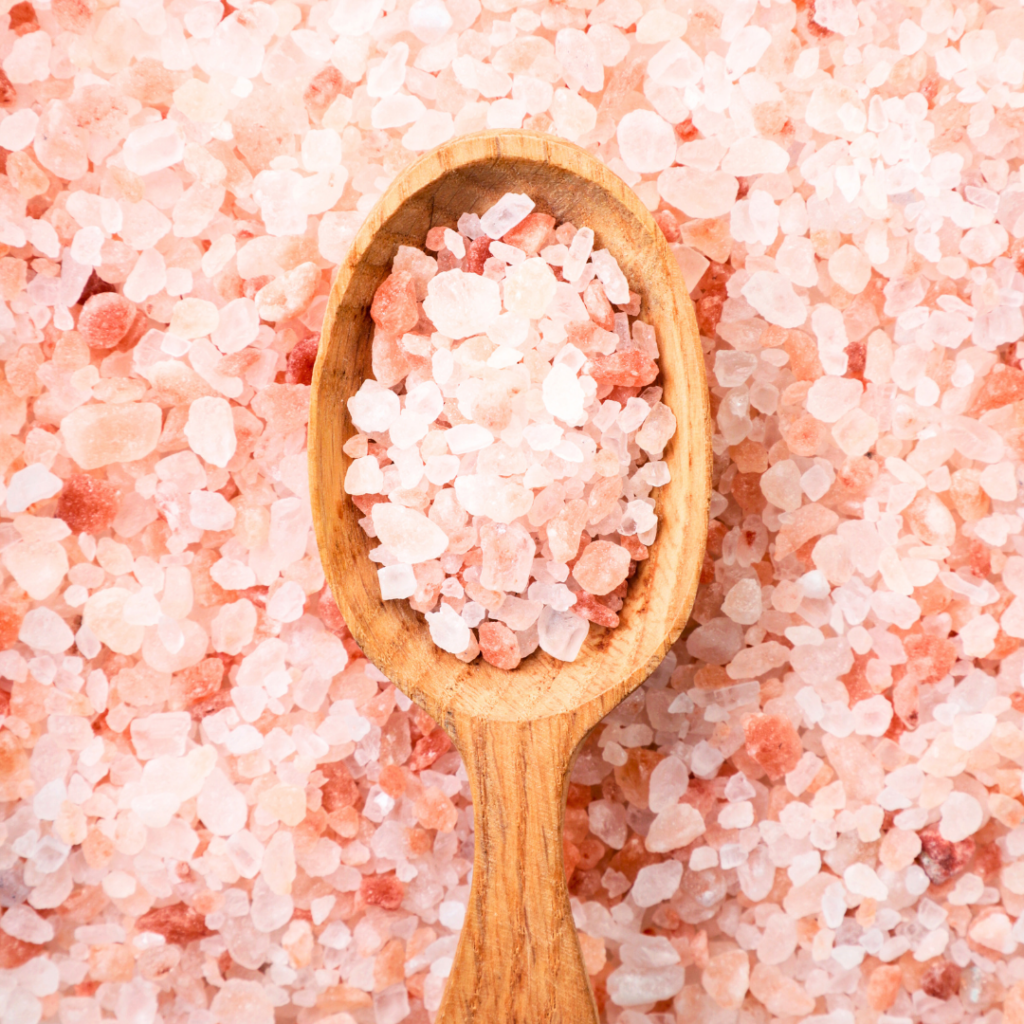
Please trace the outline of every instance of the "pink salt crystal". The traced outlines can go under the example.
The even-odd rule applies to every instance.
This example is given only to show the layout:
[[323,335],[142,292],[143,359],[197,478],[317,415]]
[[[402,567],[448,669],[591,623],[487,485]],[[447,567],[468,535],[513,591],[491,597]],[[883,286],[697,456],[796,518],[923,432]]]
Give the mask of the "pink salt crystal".
[[428,283],[428,296],[424,303],[424,310],[442,334],[457,340],[485,331],[497,318],[501,311],[500,291],[496,282],[476,274],[452,270],[437,275]]
[[114,347],[125,337],[135,318],[135,306],[125,298],[115,292],[104,292],[92,296],[84,303],[78,321],[78,329],[86,343],[93,349],[108,349]]
[[587,499],[588,507],[588,524],[598,523],[612,512],[617,506],[618,500],[622,493],[622,478],[616,475],[598,480],[594,485]]
[[371,351],[371,363],[374,376],[377,382],[389,388],[399,384],[408,374],[412,365],[409,357],[401,346],[398,338],[379,329],[374,332]]
[[612,331],[614,327],[614,312],[601,282],[595,279],[588,284],[582,294],[583,301],[589,315],[593,321],[606,331]]
[[419,318],[416,297],[416,288],[412,274],[407,271],[395,271],[388,276],[376,290],[370,312],[375,323],[386,333],[393,336],[399,336],[413,329]]
[[448,546],[448,537],[442,529],[425,516],[415,510],[388,503],[375,504],[371,515],[378,539],[399,561],[413,564],[430,561],[440,556]]
[[437,272],[437,264],[436,260],[414,247],[400,245],[392,263],[392,274],[406,272],[410,274],[414,282],[416,298],[421,301],[427,296],[427,284]]
[[435,226],[428,230],[425,243],[425,247],[430,251],[437,252],[445,246],[445,233],[450,229],[444,226]]
[[583,591],[576,594],[576,601],[570,610],[575,614],[590,621],[607,628],[615,628],[619,623],[619,617],[614,611],[587,592]]
[[572,570],[573,578],[588,592],[597,596],[607,595],[626,579],[631,559],[628,551],[619,545],[606,541],[597,540],[588,545]]
[[939,546],[952,546],[956,537],[956,525],[951,513],[936,494],[922,489],[904,513],[909,527],[924,544]]
[[521,660],[518,640],[515,633],[507,626],[499,622],[485,621],[479,625],[479,644],[484,660],[498,668],[509,671],[516,669]]
[[547,523],[547,541],[554,561],[566,563],[576,556],[579,546],[581,533],[587,521],[588,505],[581,499],[574,499],[566,504],[563,510]]
[[485,523],[480,530],[480,541],[483,557],[480,585],[488,589],[520,593],[527,588],[536,546],[534,540],[524,528],[517,524]]
[[711,958],[701,976],[701,985],[717,1005],[725,1009],[738,1009],[742,1003],[748,987],[750,970],[749,955],[743,950],[734,950]]
[[532,626],[537,620],[543,606],[538,602],[521,599],[507,594],[492,613],[492,617],[505,623],[512,631],[520,632]]
[[61,432],[69,454],[82,469],[91,470],[117,462],[131,462],[145,457],[156,447],[162,424],[162,415],[159,406],[151,403],[130,402],[123,404],[100,403],[81,406],[65,416],[61,424]]

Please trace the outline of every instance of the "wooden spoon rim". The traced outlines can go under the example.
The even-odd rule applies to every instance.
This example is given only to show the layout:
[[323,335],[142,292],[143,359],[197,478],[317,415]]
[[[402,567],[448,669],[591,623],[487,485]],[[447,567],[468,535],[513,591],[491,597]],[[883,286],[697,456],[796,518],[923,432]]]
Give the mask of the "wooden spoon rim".
[[[309,463],[314,525],[326,575],[343,618],[369,660],[440,721],[450,714],[505,721],[525,721],[557,714],[571,714],[584,732],[649,675],[678,636],[688,618],[702,565],[710,491],[710,416],[701,347],[694,314],[678,265],[661,232],[635,193],[600,161],[572,143],[544,134],[525,131],[487,131],[457,138],[418,158],[391,183],[361,226],[332,286],[312,382],[309,430]],[[340,486],[350,461],[340,447],[355,431],[343,402],[367,375],[354,364],[368,364],[369,301],[400,243],[422,246],[424,232],[401,226],[404,221],[454,224],[454,218],[434,208],[440,192],[455,190],[464,211],[491,203],[499,195],[468,194],[467,181],[491,183],[498,178],[504,191],[527,191],[541,209],[570,220],[555,207],[578,210],[577,224],[621,220],[618,237],[605,239],[597,226],[595,248],[606,245],[620,261],[631,287],[643,296],[642,317],[657,329],[666,402],[675,412],[679,427],[664,456],[674,479],[656,492],[660,534],[630,584],[618,628],[608,631],[594,625],[575,663],[563,663],[538,650],[511,673],[478,661],[469,666],[433,646],[424,619],[403,601],[380,601],[375,566],[365,555],[373,544],[355,523],[361,515]],[[554,176],[559,184],[548,192],[537,184]],[[610,200],[607,207],[585,205],[587,197]]]

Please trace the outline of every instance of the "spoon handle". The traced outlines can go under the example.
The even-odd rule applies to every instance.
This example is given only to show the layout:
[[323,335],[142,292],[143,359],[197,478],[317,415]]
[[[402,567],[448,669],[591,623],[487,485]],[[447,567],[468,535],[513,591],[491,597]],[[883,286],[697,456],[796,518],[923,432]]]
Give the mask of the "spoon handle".
[[546,1021],[580,1024],[597,1024],[598,1016],[570,907],[563,860],[563,826],[567,781],[579,735],[570,733],[571,723],[558,716],[525,723],[461,719],[452,728],[470,779],[474,806],[475,848],[472,885],[464,925],[436,1024],[535,1024]]

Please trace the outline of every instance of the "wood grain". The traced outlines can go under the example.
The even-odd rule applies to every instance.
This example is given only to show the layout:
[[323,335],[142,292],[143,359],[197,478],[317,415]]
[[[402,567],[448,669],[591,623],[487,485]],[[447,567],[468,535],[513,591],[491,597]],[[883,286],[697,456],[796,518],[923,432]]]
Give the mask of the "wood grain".
[[[440,1024],[532,1024],[537,1021],[597,1022],[570,912],[562,859],[564,794],[572,759],[589,730],[657,666],[686,623],[702,565],[710,494],[710,426],[704,366],[693,309],[672,252],[637,196],[599,161],[571,143],[535,132],[481,132],[454,140],[414,162],[391,184],[362,226],[336,278],[329,302],[313,379],[309,450],[314,523],[325,572],[345,621],[369,659],[448,730],[467,765],[473,793],[477,843],[469,912],[439,1018]],[[374,564],[366,557],[372,543],[357,524],[360,514],[341,487],[349,461],[341,447],[355,431],[344,403],[372,373],[370,303],[400,244],[422,247],[427,230],[436,225],[452,226],[463,211],[482,212],[508,191],[529,193],[540,211],[595,230],[595,248],[607,247],[618,260],[633,291],[641,294],[641,318],[656,328],[665,401],[677,416],[678,428],[664,455],[673,480],[656,492],[659,535],[631,582],[616,630],[593,626],[576,662],[564,664],[538,650],[510,674],[480,661],[467,665],[434,647],[423,619],[403,601],[381,602]]]

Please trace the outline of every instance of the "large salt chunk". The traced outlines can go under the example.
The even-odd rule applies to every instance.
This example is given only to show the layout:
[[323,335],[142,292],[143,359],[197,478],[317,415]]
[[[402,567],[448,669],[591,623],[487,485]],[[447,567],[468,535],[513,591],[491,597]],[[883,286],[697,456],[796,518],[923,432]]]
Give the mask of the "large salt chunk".
[[586,396],[579,379],[574,371],[566,363],[557,363],[545,377],[542,387],[542,393],[545,409],[553,416],[572,426],[578,425],[582,417]]
[[501,312],[500,288],[496,281],[478,274],[466,273],[456,269],[439,273],[431,279],[427,287],[427,297],[423,302],[424,310],[441,334],[456,340],[485,332],[497,319]]
[[452,427],[443,433],[449,449],[453,454],[458,455],[481,450],[492,444],[494,440],[493,434],[484,427],[474,423],[468,423]]
[[457,655],[463,653],[471,645],[472,633],[464,620],[448,603],[442,603],[438,613],[427,613],[426,618],[433,642],[441,649]]
[[370,455],[353,460],[346,473],[344,484],[344,489],[346,493],[353,495],[376,494],[381,492],[384,482],[384,475],[376,458]]
[[859,404],[863,391],[863,385],[856,379],[828,376],[824,376],[813,382],[807,396],[807,411],[821,422],[834,423]]
[[646,866],[638,872],[632,891],[632,896],[637,905],[644,908],[653,906],[672,897],[678,888],[682,877],[683,866],[679,861],[671,859],[657,864]]
[[754,309],[770,323],[787,328],[799,327],[806,319],[806,308],[804,302],[796,295],[790,282],[780,274],[764,270],[758,270],[753,273],[742,289],[742,294]]
[[559,660],[570,662],[575,660],[589,631],[589,622],[568,611],[558,611],[549,606],[545,606],[538,620],[538,629],[539,645],[546,653]]
[[690,167],[670,167],[660,174],[657,182],[658,192],[665,201],[680,210],[689,217],[706,219],[722,216],[730,212],[735,202],[738,191],[738,180],[732,175],[713,170],[705,171]]
[[373,506],[371,517],[378,539],[399,561],[411,564],[416,564],[438,558],[448,547],[448,537],[442,529],[425,516],[413,509],[389,503],[379,503]]
[[357,393],[347,400],[347,406],[353,422],[358,430],[368,433],[380,433],[388,431],[401,412],[401,403],[399,397],[392,390],[384,387],[375,380],[366,379]]
[[555,295],[557,283],[555,276],[547,262],[538,256],[524,261],[510,271],[504,280],[504,304],[508,312],[529,319],[537,320],[543,317]]
[[504,479],[496,474],[483,473],[462,475],[455,478],[454,487],[459,504],[472,516],[484,516],[496,522],[507,524],[529,512],[533,501],[533,491],[510,479]]
[[148,123],[132,131],[124,142],[122,157],[124,164],[132,173],[142,176],[148,175],[172,166],[180,161],[184,153],[184,136],[177,122],[168,119]]
[[98,403],[81,406],[67,414],[61,422],[61,433],[70,456],[84,470],[96,469],[117,462],[133,462],[143,458],[155,448],[159,439],[162,425],[162,411],[157,404],[128,402],[116,404]]
[[530,197],[524,194],[507,193],[480,217],[480,225],[485,235],[493,239],[499,239],[523,220],[534,209],[535,203]]
[[480,578],[480,585],[490,590],[520,593],[527,588],[537,544],[524,527],[518,524],[486,523],[481,527],[480,538],[483,560]]
[[236,452],[237,440],[231,408],[226,399],[216,396],[205,396],[197,399],[190,405],[188,420],[183,431],[192,450],[214,466],[225,467]]
[[61,478],[53,474],[42,463],[35,463],[13,474],[8,486],[5,500],[8,512],[13,514],[22,512],[35,503],[52,497],[60,491],[63,485]]

